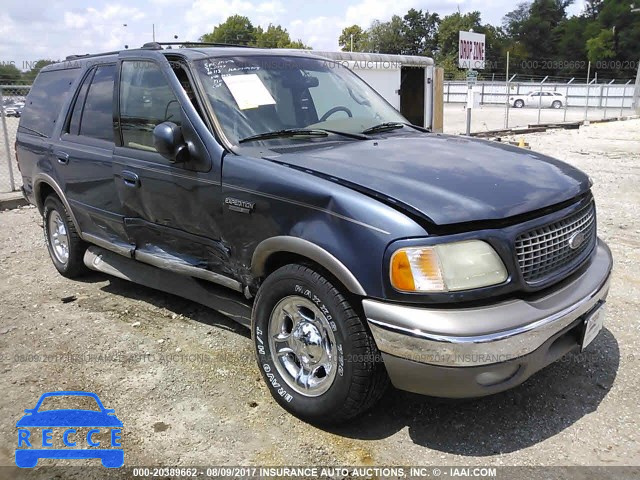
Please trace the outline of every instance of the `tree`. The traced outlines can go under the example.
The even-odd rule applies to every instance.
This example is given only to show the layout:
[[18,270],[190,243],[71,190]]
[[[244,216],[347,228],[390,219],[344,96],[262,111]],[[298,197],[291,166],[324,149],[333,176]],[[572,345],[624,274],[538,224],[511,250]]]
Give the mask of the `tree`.
[[402,54],[406,49],[406,44],[403,32],[404,24],[401,17],[394,15],[389,22],[382,22],[375,20],[367,31],[367,50],[373,52],[392,54]]
[[256,46],[264,48],[279,48],[312,49],[300,40],[292,41],[287,30],[279,25],[269,24],[266,30],[259,26],[255,28],[249,18],[239,15],[235,15],[227,18],[225,21],[214,28],[213,32],[201,36],[199,41],[208,42]]
[[558,58],[562,58],[566,59],[563,71],[566,75],[572,75],[582,73],[580,66],[584,64],[585,59],[587,58],[586,43],[593,28],[593,22],[587,16],[574,16],[561,23],[557,29],[558,42],[557,46]]
[[403,18],[403,26],[402,31],[406,47],[404,53],[414,55],[423,55],[432,56],[437,47],[437,31],[440,20],[438,14],[434,13],[430,15],[428,11],[417,10],[412,7]]
[[338,43],[342,51],[351,51],[353,44],[353,51],[358,52],[365,51],[368,41],[367,33],[358,25],[353,25],[343,29],[339,38]]
[[614,47],[614,35],[612,30],[606,29],[602,29],[596,37],[591,38],[586,41],[586,47],[588,59],[593,63],[595,63],[600,60],[615,58],[616,54]]
[[[640,49],[640,13],[631,13],[629,0],[608,0],[603,2],[597,18],[597,23],[600,29],[595,31],[593,37],[599,38],[593,45],[600,43],[606,48],[602,53],[606,53],[607,45],[615,52],[614,56],[605,58],[611,58],[621,63],[636,65]],[[602,32],[603,28],[611,31],[613,44],[611,46],[609,35]],[[629,71],[619,71],[620,74],[629,75]]]
[[213,28],[213,32],[202,35],[199,40],[203,42],[222,43],[244,45],[251,45],[256,43],[256,30],[249,18],[244,16],[236,15],[228,17],[226,21]]
[[463,15],[458,12],[447,16],[443,18],[439,25],[438,32],[438,52],[436,56],[436,60],[438,64],[442,64],[445,68],[445,73],[453,73],[458,72],[457,60],[458,56],[459,30],[467,31],[472,30],[481,34],[482,32],[480,12],[474,11]]
[[291,41],[287,47],[287,48],[294,49],[312,50],[312,47],[307,45],[302,42],[302,40],[294,40],[296,41]]
[[557,52],[558,28],[566,18],[566,7],[571,4],[573,0],[535,0],[530,4],[519,4],[516,9],[505,16],[503,23],[508,34],[516,41],[524,45],[526,52],[531,55],[535,53],[537,59],[549,60],[555,57]]
[[300,40],[292,42],[288,31],[279,25],[270,24],[265,31],[260,26],[256,28],[255,35],[256,33],[256,39],[253,45],[264,48],[286,48],[309,49],[311,48],[307,46]]
[[587,0],[586,3],[584,13],[585,16],[591,19],[597,19],[598,16],[604,5],[604,0]]
[[0,63],[0,84],[17,84],[21,79],[21,71],[11,63],[5,64]]

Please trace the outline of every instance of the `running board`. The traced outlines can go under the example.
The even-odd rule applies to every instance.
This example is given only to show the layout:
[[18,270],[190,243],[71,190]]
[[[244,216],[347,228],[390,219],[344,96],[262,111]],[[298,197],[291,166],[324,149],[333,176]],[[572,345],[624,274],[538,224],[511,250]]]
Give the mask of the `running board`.
[[92,270],[100,272],[167,293],[182,297],[208,307],[221,313],[247,328],[251,326],[251,303],[242,295],[223,287],[205,282],[199,281],[194,278],[165,270],[131,259],[105,249],[95,246],[90,246],[85,253],[84,258],[85,265]]

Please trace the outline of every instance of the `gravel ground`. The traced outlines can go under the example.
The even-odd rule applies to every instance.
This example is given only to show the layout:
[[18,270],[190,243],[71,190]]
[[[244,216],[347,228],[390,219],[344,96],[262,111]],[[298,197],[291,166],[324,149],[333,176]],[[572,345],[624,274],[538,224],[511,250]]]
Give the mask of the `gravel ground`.
[[[591,174],[598,203],[600,235],[610,244],[616,260],[605,328],[584,354],[571,356],[547,368],[516,389],[487,398],[461,401],[438,400],[390,390],[375,409],[352,423],[333,430],[316,429],[286,413],[271,399],[255,364],[249,332],[227,318],[197,304],[95,273],[78,282],[58,276],[44,247],[38,210],[31,207],[0,213],[0,361],[2,394],[0,398],[0,465],[12,465],[17,436],[15,424],[26,408],[32,408],[42,392],[57,390],[86,390],[96,392],[108,408],[114,408],[124,424],[125,465],[416,465],[639,465],[640,461],[638,349],[640,298],[640,119],[523,136],[535,150],[555,155]],[[38,465],[61,465],[63,461],[43,460]]]

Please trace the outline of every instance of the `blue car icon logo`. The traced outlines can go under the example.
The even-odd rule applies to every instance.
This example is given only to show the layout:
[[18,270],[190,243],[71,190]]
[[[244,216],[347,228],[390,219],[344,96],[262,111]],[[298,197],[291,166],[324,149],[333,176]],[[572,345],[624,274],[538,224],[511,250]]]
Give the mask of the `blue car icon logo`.
[[[121,467],[125,461],[121,440],[123,423],[115,416],[115,410],[105,408],[95,393],[79,391],[57,391],[43,394],[33,409],[26,409],[25,414],[16,424],[18,431],[18,446],[15,451],[15,459],[17,467],[26,468],[34,468],[40,458],[59,459],[83,459],[100,458],[104,467],[113,468]],[[82,409],[59,409],[41,410],[42,403],[58,397],[84,397],[82,401],[88,401],[97,406],[98,410]]]

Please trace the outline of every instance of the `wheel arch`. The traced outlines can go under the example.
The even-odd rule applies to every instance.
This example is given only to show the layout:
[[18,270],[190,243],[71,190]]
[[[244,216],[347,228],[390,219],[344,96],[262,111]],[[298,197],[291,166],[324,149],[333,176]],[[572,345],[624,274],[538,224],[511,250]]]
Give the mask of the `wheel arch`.
[[252,256],[251,271],[255,278],[263,276],[271,270],[284,264],[306,259],[310,260],[329,272],[333,276],[350,292],[359,296],[365,296],[366,292],[360,283],[353,274],[340,260],[323,248],[305,239],[289,236],[277,236],[263,240],[256,248]]
[[76,230],[81,235],[81,231],[76,218],[61,188],[55,180],[49,175],[41,173],[34,180],[34,198],[38,209],[42,214],[44,207],[44,203],[47,197],[52,193],[56,195],[63,204],[70,216]]

